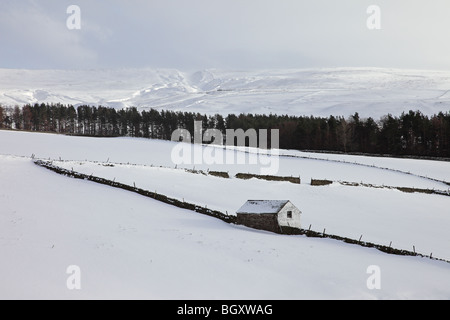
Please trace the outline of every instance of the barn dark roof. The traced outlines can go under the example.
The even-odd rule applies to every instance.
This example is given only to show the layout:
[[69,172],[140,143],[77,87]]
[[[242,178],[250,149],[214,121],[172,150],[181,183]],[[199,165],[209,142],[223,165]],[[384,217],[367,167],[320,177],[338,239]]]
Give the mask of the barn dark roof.
[[275,214],[279,212],[290,200],[248,200],[236,213],[255,214]]

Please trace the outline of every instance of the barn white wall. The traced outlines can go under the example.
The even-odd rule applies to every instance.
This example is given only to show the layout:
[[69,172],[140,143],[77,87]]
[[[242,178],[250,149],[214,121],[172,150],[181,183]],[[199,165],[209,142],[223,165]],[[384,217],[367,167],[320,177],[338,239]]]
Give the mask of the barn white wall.
[[[297,228],[301,228],[301,211],[297,208],[290,202],[288,202],[282,209],[278,214],[278,223],[281,227],[286,226],[294,227]],[[287,218],[287,213],[288,211],[292,211],[292,218]]]

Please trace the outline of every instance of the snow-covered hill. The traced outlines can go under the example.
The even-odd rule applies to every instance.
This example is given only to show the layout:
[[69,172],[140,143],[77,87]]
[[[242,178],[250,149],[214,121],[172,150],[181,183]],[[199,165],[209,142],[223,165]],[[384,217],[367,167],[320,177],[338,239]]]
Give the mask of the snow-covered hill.
[[[448,263],[421,258],[387,255],[376,250],[325,239],[312,239],[301,236],[284,236],[227,224],[219,220],[169,206],[141,196],[88,182],[59,176],[34,165],[30,159],[0,155],[0,299],[256,299],[448,299],[450,295],[450,267]],[[367,284],[371,277],[370,266],[379,267],[381,289],[370,289]],[[72,275],[69,266],[78,266],[80,290],[69,290],[67,283]]]
[[[278,176],[301,176],[302,184],[298,185],[285,182],[270,182],[258,180],[242,180],[233,178],[236,173],[259,173],[260,165],[247,163],[237,164],[180,164],[176,166],[172,161],[172,152],[177,143],[166,141],[131,138],[90,138],[26,132],[0,131],[0,153],[21,156],[30,156],[34,154],[37,158],[53,159],[55,164],[64,168],[103,177],[165,194],[169,196],[232,214],[248,199],[289,199],[303,211],[303,223],[306,228],[311,224],[313,230],[321,231],[325,228],[331,233],[354,238],[364,235],[364,240],[387,245],[392,241],[396,248],[411,250],[413,245],[421,252],[427,254],[433,252],[434,256],[450,259],[447,247],[448,240],[447,231],[450,217],[447,213],[450,197],[415,193],[411,194],[388,188],[378,189],[363,187],[350,187],[337,184],[327,187],[310,187],[310,179],[329,179],[377,185],[431,189],[447,191],[448,185],[437,180],[450,180],[450,162],[438,161],[307,153],[281,150],[280,154],[290,154],[290,158],[282,156],[278,159]],[[224,179],[185,172],[182,168],[224,171],[230,173],[231,179]],[[242,153],[229,148],[226,153]],[[200,145],[194,145],[195,149],[205,149]]]
[[[30,156],[55,160],[54,164],[85,173],[98,175],[203,205],[232,213],[249,198],[289,199],[303,211],[302,222],[306,228],[311,224],[313,229],[356,239],[363,234],[363,240],[410,250],[413,244],[418,252],[448,259],[449,196],[403,193],[396,190],[341,186],[315,187],[308,185],[308,177],[354,180],[375,183],[385,183],[445,189],[445,184],[409,174],[355,164],[294,157],[280,158],[280,175],[301,175],[305,183],[297,185],[286,182],[272,182],[257,180],[226,179],[189,173],[175,167],[170,160],[174,142],[128,138],[87,138],[38,133],[0,131],[0,284],[0,298],[63,298],[238,299],[308,299],[383,298],[448,299],[450,295],[450,267],[448,263],[416,257],[395,256],[329,239],[312,239],[301,236],[284,236],[227,224],[219,220],[163,204],[141,196],[90,182],[63,177],[34,165]],[[316,155],[351,162],[367,163],[406,170],[439,178],[448,177],[450,163],[421,160],[374,158],[348,156]],[[81,290],[68,290],[66,268],[73,265],[81,269]],[[214,169],[235,172],[255,172],[256,166],[243,165],[197,165],[198,169]],[[374,265],[381,269],[381,290],[369,290],[367,268]],[[109,167],[93,161],[108,162]],[[294,155],[315,155],[298,153]]]
[[141,108],[153,108],[199,112],[207,114],[252,113],[328,116],[333,115],[348,116],[358,111],[361,116],[378,118],[389,113],[396,115],[409,110],[421,110],[425,115],[450,110],[450,72],[369,68],[339,68],[335,69],[238,71],[208,70],[193,72],[184,72],[168,69],[79,70],[75,71],[59,70],[24,70],[0,69],[0,104],[9,105],[42,102],[58,102],[75,105],[84,104],[109,106],[119,108],[133,106]]

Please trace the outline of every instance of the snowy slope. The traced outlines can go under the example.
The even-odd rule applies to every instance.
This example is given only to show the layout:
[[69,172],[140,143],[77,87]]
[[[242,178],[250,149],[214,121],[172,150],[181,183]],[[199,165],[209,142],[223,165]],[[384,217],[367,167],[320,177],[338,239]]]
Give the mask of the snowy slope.
[[[450,205],[450,197],[446,196],[404,193],[396,190],[355,187],[336,185],[325,187],[317,187],[306,184],[298,185],[287,182],[272,182],[253,179],[249,180],[227,179],[190,173],[182,170],[126,165],[105,166],[101,164],[85,162],[64,162],[54,161],[53,164],[74,171],[101,177],[159,193],[175,198],[200,205],[232,215],[248,200],[289,200],[302,211],[302,224],[307,230],[311,224],[311,229],[320,232],[326,229],[328,233],[348,237],[357,240],[362,234],[365,241],[386,245],[392,242],[397,249],[413,250],[413,245],[419,252],[450,260],[450,253],[448,249],[450,220],[448,209]],[[319,170],[327,165],[318,162],[315,170]]]
[[[448,185],[409,174],[347,163],[289,157],[279,159],[279,176],[302,176],[302,185],[297,185],[285,182],[271,182],[256,180],[225,179],[188,173],[180,168],[226,171],[233,177],[238,172],[248,172],[259,173],[259,166],[247,164],[237,165],[179,165],[176,170],[171,158],[171,153],[176,143],[156,140],[124,138],[87,138],[35,133],[0,131],[0,153],[30,157],[33,153],[37,158],[54,159],[54,164],[90,175],[92,174],[121,182],[164,194],[232,214],[249,199],[291,200],[303,212],[302,223],[306,229],[311,224],[313,230],[320,231],[326,228],[327,232],[356,239],[363,235],[364,240],[386,245],[392,241],[395,247],[410,250],[414,245],[419,252],[449,259],[448,239],[450,197],[414,193],[408,194],[396,190],[341,186],[337,184],[327,187],[313,187],[309,185],[310,177],[404,187],[429,188],[448,191]],[[379,161],[384,165],[394,164],[402,168],[417,168],[422,173],[439,178],[449,177],[450,163],[421,160],[377,158],[366,161]],[[316,155],[326,157],[342,157],[338,155]],[[107,162],[115,167],[101,166]],[[363,164],[366,157],[358,157]],[[281,149],[280,153],[292,153]]]
[[[175,167],[172,157],[172,151],[177,143],[166,141],[135,138],[97,138],[77,137],[49,134],[6,131],[0,131],[0,154],[16,155],[29,157],[33,154],[39,158],[45,158],[69,160],[86,160],[104,162],[126,163],[170,167]],[[313,154],[291,151],[281,150],[280,154],[300,155],[305,158],[283,157],[278,158],[278,176],[301,176],[302,182],[309,183],[311,178],[338,180],[369,183],[380,185],[448,190],[448,186],[442,183],[408,174],[364,166],[355,165],[353,160],[370,166],[374,164],[395,169],[401,169],[437,179],[450,181],[450,162],[443,162],[407,159],[372,158],[336,155]],[[266,167],[260,158],[256,159],[257,164],[251,164],[247,154],[244,164],[216,164],[212,165],[204,164],[195,164],[178,165],[178,168],[193,168],[207,170],[227,171],[232,175],[239,173],[260,173],[262,167]],[[344,160],[350,163],[315,160],[315,158]],[[204,151],[204,147],[195,144],[195,150]],[[235,155],[235,151],[231,149],[226,151]],[[277,164],[274,159],[273,164]]]
[[[371,299],[450,299],[450,264],[419,258],[388,255],[375,250],[324,239],[310,239],[300,236],[282,236],[229,225],[215,219],[165,205],[137,195],[83,181],[65,178],[33,165],[29,159],[0,156],[0,256],[0,299],[106,299],[110,298],[141,299]],[[78,265],[81,271],[81,290],[67,290],[66,283],[69,276],[66,272],[69,265]],[[367,285],[367,268],[372,265],[379,266],[381,273],[381,290],[368,290]]]
[[206,70],[195,72],[184,72],[168,69],[157,70],[151,69],[89,70],[68,71],[64,70],[22,70],[0,69],[0,103],[7,105],[42,102],[57,102],[76,105],[82,104],[103,105],[118,108],[133,106],[141,108],[159,108],[197,112],[209,114],[252,113],[328,116],[333,115],[348,116],[357,112],[364,117],[372,116],[376,119],[389,113],[396,115],[409,110],[421,110],[425,115],[450,110],[450,72],[369,68],[338,68],[332,69],[281,70],[240,71]]
[[287,155],[304,158],[322,159],[329,161],[334,161],[367,166],[372,166],[377,168],[394,170],[395,171],[407,173],[422,177],[434,179],[436,180],[450,182],[450,161],[440,161],[422,160],[418,159],[410,160],[398,158],[387,157],[369,156],[347,155],[343,154],[321,153],[305,152],[294,150],[283,150],[279,153],[282,155]]

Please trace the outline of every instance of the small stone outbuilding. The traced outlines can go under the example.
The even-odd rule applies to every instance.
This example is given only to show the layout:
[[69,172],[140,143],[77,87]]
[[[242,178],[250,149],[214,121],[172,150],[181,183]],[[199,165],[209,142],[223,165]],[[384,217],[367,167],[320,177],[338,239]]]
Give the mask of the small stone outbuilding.
[[237,212],[237,224],[244,225],[252,228],[280,233],[283,233],[283,227],[301,228],[300,218],[301,216],[301,211],[288,200],[248,200]]

